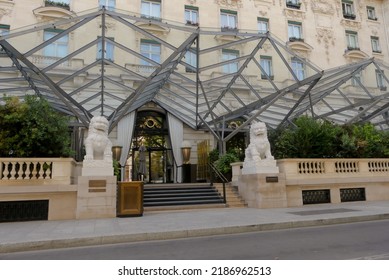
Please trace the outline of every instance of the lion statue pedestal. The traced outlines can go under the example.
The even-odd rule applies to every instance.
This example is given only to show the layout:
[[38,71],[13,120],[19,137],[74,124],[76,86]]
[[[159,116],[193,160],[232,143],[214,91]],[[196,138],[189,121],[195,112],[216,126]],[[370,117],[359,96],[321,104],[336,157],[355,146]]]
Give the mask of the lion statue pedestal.
[[109,124],[107,119],[102,116],[92,117],[90,123],[88,133],[85,143],[86,154],[84,158],[81,174],[78,178],[77,195],[77,204],[76,219],[82,219],[111,218],[116,217],[117,185],[117,179],[114,175],[112,155],[112,144],[108,137],[108,130]]
[[272,173],[279,173],[279,169],[276,165],[276,162],[271,154],[270,145],[267,136],[267,131],[266,124],[262,122],[253,123],[250,129],[250,143],[245,152],[245,158],[242,170],[242,174],[249,174]]
[[92,175],[103,176],[113,176],[114,174],[113,170],[112,149],[112,144],[108,137],[108,121],[105,117],[101,116],[96,116],[91,119],[88,132],[88,135],[85,141],[85,146],[86,154],[84,158],[82,172],[82,176],[88,176]]
[[238,191],[249,207],[256,208],[274,208],[287,207],[286,184],[285,174],[280,173],[273,156],[271,155],[270,144],[267,137],[267,131],[266,124],[261,122],[252,123],[250,130],[250,143],[245,152],[245,161],[244,159],[241,175],[238,180]]

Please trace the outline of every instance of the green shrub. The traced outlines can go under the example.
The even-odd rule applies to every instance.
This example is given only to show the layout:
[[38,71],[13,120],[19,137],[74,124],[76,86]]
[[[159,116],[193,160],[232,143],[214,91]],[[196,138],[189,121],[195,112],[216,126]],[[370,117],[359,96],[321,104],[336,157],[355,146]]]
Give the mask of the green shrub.
[[70,147],[70,136],[68,128],[68,119],[51,108],[48,102],[42,98],[34,96],[26,96],[24,103],[15,97],[4,97],[5,104],[0,106],[0,157],[66,157],[72,154]]

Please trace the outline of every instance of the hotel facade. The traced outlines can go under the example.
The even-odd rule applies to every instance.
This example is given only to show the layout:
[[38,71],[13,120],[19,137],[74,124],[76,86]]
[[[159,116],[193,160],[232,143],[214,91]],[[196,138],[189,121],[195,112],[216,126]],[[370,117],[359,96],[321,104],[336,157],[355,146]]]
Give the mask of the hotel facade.
[[[184,164],[181,151],[183,145],[191,148],[189,163],[201,166],[205,156],[214,148],[226,150],[231,139],[241,138],[247,144],[247,132],[251,122],[264,121],[270,129],[275,129],[304,114],[338,123],[371,122],[381,129],[388,129],[388,110],[389,0],[311,0],[103,0],[52,0],[20,0],[14,1],[0,0],[0,103],[7,96],[23,97],[27,94],[35,94],[46,98],[55,109],[72,117],[71,126],[76,159],[82,161],[82,149],[89,121],[94,116],[105,116],[110,122],[110,137],[114,145],[122,148],[120,164],[126,167],[125,178],[130,180],[136,177],[139,160],[139,149],[144,144],[147,148],[147,172],[145,180],[150,183],[182,182],[180,165]],[[197,178],[203,178],[198,169]]]

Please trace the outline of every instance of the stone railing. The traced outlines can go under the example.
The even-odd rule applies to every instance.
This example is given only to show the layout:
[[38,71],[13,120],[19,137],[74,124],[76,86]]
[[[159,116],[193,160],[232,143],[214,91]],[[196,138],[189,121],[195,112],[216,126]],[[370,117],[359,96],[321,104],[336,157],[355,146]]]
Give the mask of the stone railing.
[[[279,168],[281,173],[285,173],[287,178],[316,178],[345,177],[376,176],[389,176],[389,159],[384,158],[384,159],[375,158],[351,159],[339,158],[341,159],[287,159],[277,160],[277,165]],[[232,163],[233,181],[237,181],[241,174],[242,162]]]
[[3,185],[11,183],[24,182],[22,183],[30,182],[34,182],[64,184],[70,184],[74,183],[75,176],[77,175],[76,162],[70,158],[0,158],[0,185]]
[[366,158],[362,159],[343,159],[285,159],[276,161],[281,171],[287,175],[285,176],[300,177],[305,176],[313,177],[317,176],[330,177],[334,176],[338,177],[349,176],[364,176],[368,175],[372,176],[383,175],[389,175],[389,159],[380,159],[374,158],[370,159]]
[[[40,55],[32,55],[31,58],[31,62],[37,65],[46,66],[48,66],[54,63],[55,63],[61,59],[61,57],[56,57]],[[60,64],[59,67],[64,68],[71,68],[72,66],[71,60],[67,61],[65,61]]]

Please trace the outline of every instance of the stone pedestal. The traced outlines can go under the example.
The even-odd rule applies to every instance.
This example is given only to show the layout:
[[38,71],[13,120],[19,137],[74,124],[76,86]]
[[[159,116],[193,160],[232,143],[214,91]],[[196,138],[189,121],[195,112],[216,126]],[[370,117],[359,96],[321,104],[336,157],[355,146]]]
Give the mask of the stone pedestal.
[[265,159],[263,160],[253,161],[249,161],[245,160],[243,163],[242,174],[254,174],[273,173],[279,173],[279,169],[276,164],[276,160],[270,159]]
[[79,176],[78,180],[77,203],[77,208],[76,219],[109,218],[116,217],[116,207],[117,185],[116,176]]
[[259,174],[242,174],[239,181],[238,185],[239,193],[248,205],[248,207],[257,208],[283,208],[287,207],[286,181],[284,173],[263,173]]
[[94,175],[103,176],[113,176],[114,173],[113,164],[112,160],[84,160],[83,162],[83,166],[81,171],[81,175],[84,176],[96,176]]

